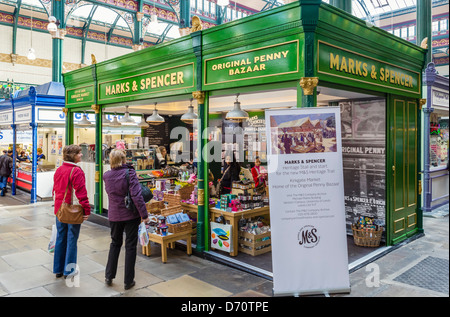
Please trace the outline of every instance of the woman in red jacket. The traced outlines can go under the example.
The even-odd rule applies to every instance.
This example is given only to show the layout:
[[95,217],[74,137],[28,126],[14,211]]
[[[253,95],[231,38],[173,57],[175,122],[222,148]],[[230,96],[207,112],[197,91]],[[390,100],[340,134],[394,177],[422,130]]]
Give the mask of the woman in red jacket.
[[[64,163],[55,171],[54,178],[53,192],[54,198],[54,210],[55,216],[63,201],[66,188],[68,188],[67,194],[65,202],[71,204],[72,203],[72,192],[75,191],[75,195],[79,203],[84,208],[84,220],[87,220],[90,214],[90,207],[85,184],[85,175],[82,169],[76,164],[82,160],[81,146],[75,145],[69,145],[64,147],[63,152]],[[54,254],[54,261],[53,272],[58,277],[77,274],[76,266],[77,258],[77,242],[79,235],[81,224],[71,224],[61,223],[56,216],[57,236]],[[72,173],[69,181],[70,172]]]

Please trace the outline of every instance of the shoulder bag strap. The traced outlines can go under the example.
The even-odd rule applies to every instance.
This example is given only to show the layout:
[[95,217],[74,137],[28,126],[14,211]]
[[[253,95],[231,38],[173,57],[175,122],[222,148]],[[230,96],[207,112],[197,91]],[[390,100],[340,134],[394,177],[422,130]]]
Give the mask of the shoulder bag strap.
[[68,181],[65,192],[63,200],[63,204],[65,201],[66,197],[70,182],[71,177],[74,169],[76,167],[73,167],[71,171],[69,176]]

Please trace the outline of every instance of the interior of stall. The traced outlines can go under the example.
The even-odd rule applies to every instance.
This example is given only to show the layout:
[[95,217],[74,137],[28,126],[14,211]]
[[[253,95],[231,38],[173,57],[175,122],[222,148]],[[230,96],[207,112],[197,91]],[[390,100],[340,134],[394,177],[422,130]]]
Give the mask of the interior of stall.
[[[298,93],[296,88],[237,94],[225,94],[209,97],[209,127],[206,133],[209,143],[209,173],[208,177],[210,222],[209,255],[265,272],[272,272],[270,236],[270,214],[267,178],[267,142],[264,113],[265,109],[287,109],[296,107]],[[103,173],[110,169],[109,154],[114,147],[126,150],[127,162],[134,166],[140,182],[152,190],[154,198],[146,205],[152,220],[148,229],[151,234],[168,235],[184,230],[192,230],[193,243],[195,247],[198,196],[196,187],[198,130],[195,121],[183,121],[183,115],[192,111],[197,113],[197,102],[187,96],[183,99],[169,101],[136,102],[103,108],[102,154]],[[386,110],[384,97],[360,92],[345,91],[328,87],[318,87],[318,106],[337,106],[341,108],[346,214],[347,223],[349,264],[369,254],[375,249],[356,245],[352,236],[352,224],[385,227],[385,142]],[[83,147],[83,167],[86,175],[88,191],[93,201],[95,190],[95,124],[92,114],[87,113],[87,119],[91,124],[82,125],[75,121],[74,142]],[[291,141],[291,150],[300,153],[307,153],[312,146],[325,147],[328,139],[335,137],[335,131],[322,122],[303,122],[297,131],[287,131]],[[247,120],[226,119],[236,102],[249,115]],[[103,190],[103,215],[107,217],[108,201],[107,194]],[[230,173],[228,161],[237,161],[238,173]],[[287,150],[283,145],[279,150],[283,154]],[[190,218],[181,218],[182,213],[187,214]],[[225,241],[216,237],[226,235]],[[385,244],[383,239],[378,246]]]

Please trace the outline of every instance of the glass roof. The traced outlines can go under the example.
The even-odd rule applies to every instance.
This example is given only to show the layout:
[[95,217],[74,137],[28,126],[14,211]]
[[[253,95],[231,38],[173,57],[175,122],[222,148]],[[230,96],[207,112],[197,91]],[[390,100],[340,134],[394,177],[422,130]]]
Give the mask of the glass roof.
[[[124,17],[120,16],[116,21],[117,17],[121,11],[115,11],[109,8],[101,6],[100,1],[93,4],[86,0],[84,4],[74,10],[71,14],[70,18],[67,22],[69,26],[77,20],[84,24],[90,16],[92,9],[97,8],[92,17],[92,28],[96,25],[104,26],[109,29],[113,26],[117,29],[130,33],[131,34],[122,33],[123,35],[132,37],[131,31],[133,27],[129,27]],[[352,14],[359,18],[365,19],[371,21],[378,20],[377,16],[394,11],[412,7],[416,7],[417,0],[352,0]],[[170,30],[166,33],[166,29],[170,24],[160,20],[157,27],[146,27],[146,40],[154,41],[154,38],[158,39],[162,34],[166,35],[165,39],[168,40],[179,37],[178,26],[172,24]],[[257,9],[273,2],[275,0],[236,0],[237,5],[241,4],[246,7]],[[42,3],[46,4],[50,0],[22,0],[22,5],[32,6],[38,8],[42,11],[44,7]],[[5,4],[14,5],[19,0],[0,0],[0,4]],[[293,1],[278,0],[276,4],[280,5]],[[68,5],[80,2],[76,0],[69,1],[65,0]],[[328,4],[331,0],[322,0]],[[152,39],[148,39],[149,35]]]

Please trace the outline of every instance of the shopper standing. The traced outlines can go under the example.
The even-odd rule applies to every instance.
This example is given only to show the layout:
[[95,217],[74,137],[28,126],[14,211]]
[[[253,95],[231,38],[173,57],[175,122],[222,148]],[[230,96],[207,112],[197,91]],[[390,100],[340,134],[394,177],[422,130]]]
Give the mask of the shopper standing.
[[240,181],[240,176],[239,178],[241,168],[239,163],[236,160],[234,153],[229,153],[225,155],[225,160],[223,164],[223,172],[222,177],[220,181],[220,195],[227,194],[231,193],[232,189],[232,183],[235,181]]
[[[65,200],[66,203],[73,204],[72,197],[73,190],[79,203],[84,208],[84,220],[87,220],[90,214],[90,207],[85,182],[85,175],[82,169],[77,165],[81,160],[82,155],[80,146],[76,145],[69,145],[64,147],[63,152],[63,164],[55,171],[54,178],[53,192],[54,198],[54,211],[55,216],[63,202],[66,189],[67,187],[67,194]],[[53,273],[55,273],[58,278],[63,276],[76,275],[77,249],[77,242],[80,232],[81,224],[68,224],[60,222],[56,216],[57,236],[55,245]]]
[[1,191],[0,195],[4,197],[7,190],[7,181],[10,176],[12,172],[13,166],[13,157],[12,159],[13,151],[8,149],[7,153],[3,154],[0,158],[0,187]]
[[[110,157],[111,170],[104,173],[103,178],[105,185],[105,189],[108,195],[109,201],[108,217],[110,222],[111,236],[112,241],[110,247],[105,273],[105,283],[110,286],[116,275],[120,250],[123,243],[123,234],[125,231],[126,236],[125,243],[125,263],[124,286],[125,290],[129,289],[135,285],[134,277],[135,275],[135,265],[137,253],[138,232],[138,228],[142,218],[146,223],[149,222],[148,214],[136,173],[132,165],[127,165],[125,151],[116,149],[110,153]],[[126,208],[125,201],[128,191],[138,212],[133,212]]]

